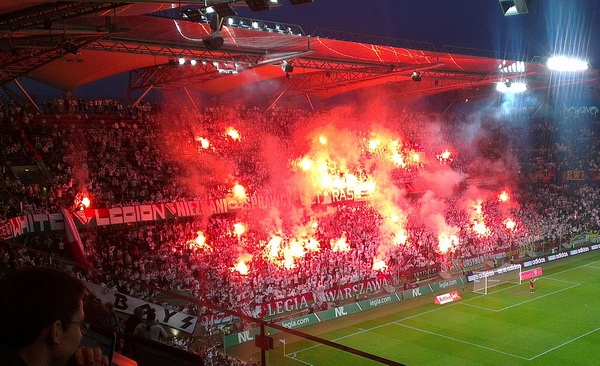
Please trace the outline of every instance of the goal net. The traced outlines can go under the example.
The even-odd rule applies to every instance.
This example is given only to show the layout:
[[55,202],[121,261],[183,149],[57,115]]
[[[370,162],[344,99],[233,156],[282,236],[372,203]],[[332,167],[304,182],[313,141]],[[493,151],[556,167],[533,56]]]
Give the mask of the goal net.
[[499,267],[492,270],[477,272],[473,272],[472,279],[474,284],[473,288],[473,292],[488,295],[488,289],[492,287],[507,283],[521,284],[521,265],[517,264],[511,264]]

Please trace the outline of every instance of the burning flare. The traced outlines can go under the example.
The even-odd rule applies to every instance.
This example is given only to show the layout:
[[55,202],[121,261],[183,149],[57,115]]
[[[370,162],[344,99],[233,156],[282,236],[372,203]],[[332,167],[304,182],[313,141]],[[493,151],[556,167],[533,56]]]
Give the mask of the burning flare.
[[236,223],[233,225],[234,229],[234,232],[238,237],[244,234],[246,230],[246,228],[244,224],[240,222],[241,223]]
[[247,196],[246,191],[246,190],[243,186],[238,183],[237,183],[233,186],[232,191],[233,197],[238,200],[245,200]]
[[206,238],[203,232],[202,231],[198,231],[197,233],[197,237],[189,243],[190,249],[211,249],[211,248],[206,242]]
[[342,237],[336,240],[331,238],[330,242],[331,248],[333,252],[346,252],[350,251],[350,248],[347,242],[347,237],[346,239],[345,233]]
[[516,228],[516,222],[515,222],[511,219],[509,218],[505,220],[504,223],[507,229],[512,231],[513,230]]
[[506,191],[504,191],[499,194],[498,199],[501,202],[507,202],[510,198],[510,197]]
[[228,127],[226,131],[227,135],[230,136],[233,140],[237,141],[241,140],[241,137],[239,133],[236,129],[232,127]]
[[448,234],[443,233],[438,236],[439,244],[437,252],[441,254],[445,254],[459,244],[459,240],[457,236],[455,235],[448,236]]
[[233,271],[237,271],[240,275],[248,275],[249,271],[249,267],[248,264],[252,259],[252,255],[248,254],[243,254],[238,258],[238,262],[235,265],[231,270]]
[[382,271],[382,272],[386,270],[388,267],[386,263],[383,260],[379,259],[374,259],[372,268],[373,270]]

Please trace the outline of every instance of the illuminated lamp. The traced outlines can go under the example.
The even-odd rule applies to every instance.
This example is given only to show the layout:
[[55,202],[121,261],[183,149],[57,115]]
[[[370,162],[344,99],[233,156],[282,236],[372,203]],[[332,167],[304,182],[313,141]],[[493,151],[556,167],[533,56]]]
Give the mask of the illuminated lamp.
[[422,80],[422,76],[420,72],[416,71],[414,71],[411,75],[411,79],[416,82],[420,82]]
[[292,64],[286,61],[284,61],[282,65],[282,69],[285,73],[289,73],[293,72],[294,68]]
[[589,68],[588,61],[580,60],[563,56],[555,56],[548,59],[547,64],[548,68],[552,70],[563,72],[571,72],[584,71]]
[[202,40],[204,47],[210,50],[217,50],[221,48],[224,44],[224,40],[223,37],[219,36],[215,36],[211,35],[212,36],[207,36],[202,38]]
[[206,17],[204,15],[200,10],[196,9],[186,9],[180,13],[181,18],[189,20],[189,21],[201,23],[206,21]]
[[220,17],[224,18],[228,17],[237,16],[237,13],[233,7],[228,3],[216,3],[218,4],[213,4],[212,7],[214,10]]
[[70,41],[66,41],[62,46],[63,50],[64,50],[69,53],[76,55],[78,54],[79,47],[74,44],[74,43]]
[[528,10],[531,0],[500,0],[500,3],[504,16],[510,16],[514,15],[525,14],[529,12]]
[[507,80],[503,82],[498,82],[496,85],[496,90],[502,93],[509,94],[514,94],[521,93],[527,91],[527,86],[525,83],[521,82],[512,82],[508,80]]
[[47,30],[51,30],[52,26],[52,19],[50,18],[44,18],[43,23],[43,29]]
[[271,7],[269,0],[245,0],[246,3],[250,9],[254,12],[269,10]]
[[312,0],[290,0],[290,3],[293,5],[299,5],[304,4],[311,3],[314,1]]

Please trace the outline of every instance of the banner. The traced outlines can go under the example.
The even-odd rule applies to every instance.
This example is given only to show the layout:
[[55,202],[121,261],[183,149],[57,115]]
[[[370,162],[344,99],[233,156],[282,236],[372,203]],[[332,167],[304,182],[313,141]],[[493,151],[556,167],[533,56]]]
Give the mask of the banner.
[[357,294],[362,295],[375,292],[382,289],[386,285],[390,285],[392,281],[387,277],[380,277],[382,278],[377,278],[350,283],[320,291],[314,292],[314,299],[318,302],[329,302],[342,301],[353,298]]
[[79,263],[89,268],[90,264],[86,259],[82,241],[73,220],[71,213],[61,206],[61,211],[63,215],[68,248],[72,258]]
[[[289,329],[294,329],[341,317],[360,312],[367,311],[382,306],[399,302],[407,299],[419,297],[432,292],[433,290],[432,286],[436,288],[444,288],[457,285],[464,283],[461,278],[460,282],[452,280],[414,288],[409,290],[387,294],[383,296],[343,305],[318,312],[312,313],[296,318],[287,320],[277,323]],[[260,328],[255,328],[224,336],[225,348],[248,342],[253,341],[256,335],[260,333]],[[270,335],[279,334],[279,330],[269,328]],[[281,343],[286,342],[284,337],[283,342],[280,340]]]
[[289,297],[255,305],[255,308],[250,310],[252,314],[248,314],[257,317],[275,317],[289,312],[293,312],[305,310],[309,309],[309,303],[313,302],[313,293],[306,293],[297,296]]
[[[321,192],[310,198],[302,197],[298,194],[278,194],[249,196],[244,200],[227,197],[220,199],[194,200],[155,204],[148,204],[106,208],[90,208],[71,212],[73,221],[76,228],[81,229],[91,227],[158,221],[184,217],[207,217],[218,214],[229,214],[238,212],[242,210],[267,209],[274,207],[285,207],[295,205],[299,206],[308,199],[310,204],[326,204],[364,200],[368,198],[368,192],[335,189],[329,191]],[[29,233],[59,230],[65,230],[65,220],[69,219],[61,209],[61,213],[23,215],[0,222],[0,237],[7,239]]]
[[434,292],[437,291],[443,290],[447,288],[462,285],[464,290],[465,279],[463,276],[459,276],[454,278],[439,282],[438,282],[431,284],[432,289]]
[[521,274],[521,279],[522,281],[527,280],[531,278],[538,277],[542,275],[543,273],[543,271],[541,267],[539,267],[527,271],[523,271]]
[[177,311],[117,292],[106,287],[106,286],[94,284],[89,282],[85,282],[86,286],[90,291],[95,293],[98,298],[104,303],[108,301],[112,302],[116,311],[129,315],[133,314],[135,308],[141,307],[146,310],[153,309],[156,313],[156,320],[160,323],[187,333],[193,334],[198,321],[198,317],[183,313]]
[[501,259],[506,257],[506,252],[501,250],[496,251],[483,253],[479,255],[470,257],[458,258],[453,259],[453,267],[459,270],[466,269],[471,269],[474,267],[480,267],[484,265],[487,259]]
[[437,263],[436,264],[428,266],[416,268],[412,268],[404,271],[402,273],[406,279],[410,282],[414,282],[417,278],[421,280],[436,277],[438,276],[441,268],[441,264]]
[[573,180],[581,181],[586,180],[586,175],[585,171],[577,170],[566,170],[565,173],[564,178],[569,181],[575,181]]
[[436,298],[434,302],[435,304],[442,305],[447,303],[457,301],[462,299],[457,291],[452,291],[454,292],[447,293],[440,295],[436,296]]
[[0,238],[3,239],[8,239],[13,237],[13,233],[12,226],[8,220],[0,222]]

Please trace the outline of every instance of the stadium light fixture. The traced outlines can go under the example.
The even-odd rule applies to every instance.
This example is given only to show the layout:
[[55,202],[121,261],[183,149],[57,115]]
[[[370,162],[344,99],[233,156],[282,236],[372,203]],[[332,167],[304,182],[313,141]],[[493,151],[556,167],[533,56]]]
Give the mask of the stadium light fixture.
[[528,13],[531,0],[499,0],[504,16],[510,16]]
[[63,50],[67,52],[72,54],[77,55],[79,50],[79,46],[75,45],[72,41],[65,41],[62,46]]
[[212,35],[202,38],[202,42],[205,47],[206,48],[210,50],[217,50],[221,48],[224,44],[224,38],[221,36],[215,35]]
[[527,86],[525,83],[519,82],[514,82],[510,80],[509,79],[496,83],[496,90],[499,92],[506,94],[513,94],[525,92],[527,90]]
[[548,59],[547,64],[548,68],[552,70],[563,72],[575,72],[584,71],[588,69],[588,62],[586,61],[570,58],[563,56],[556,56]]
[[499,69],[501,73],[524,73],[526,70],[525,62],[524,61],[520,61],[508,62],[506,60],[501,64],[499,65]]
[[218,4],[213,4],[211,7],[220,17],[225,18],[235,16],[237,16],[237,13],[235,9],[228,3],[216,3]]
[[198,9],[187,9],[183,11],[180,14],[181,19],[188,20],[188,21],[201,23],[207,21],[207,19],[204,12]]
[[284,71],[286,74],[289,73],[293,72],[294,68],[294,67],[291,63],[287,61],[283,61],[282,67],[281,67],[283,72]]
[[416,71],[414,71],[411,75],[411,79],[416,82],[420,82],[422,79],[422,74],[420,72]]
[[250,9],[254,12],[269,10],[271,8],[272,4],[270,0],[245,0],[245,2]]

